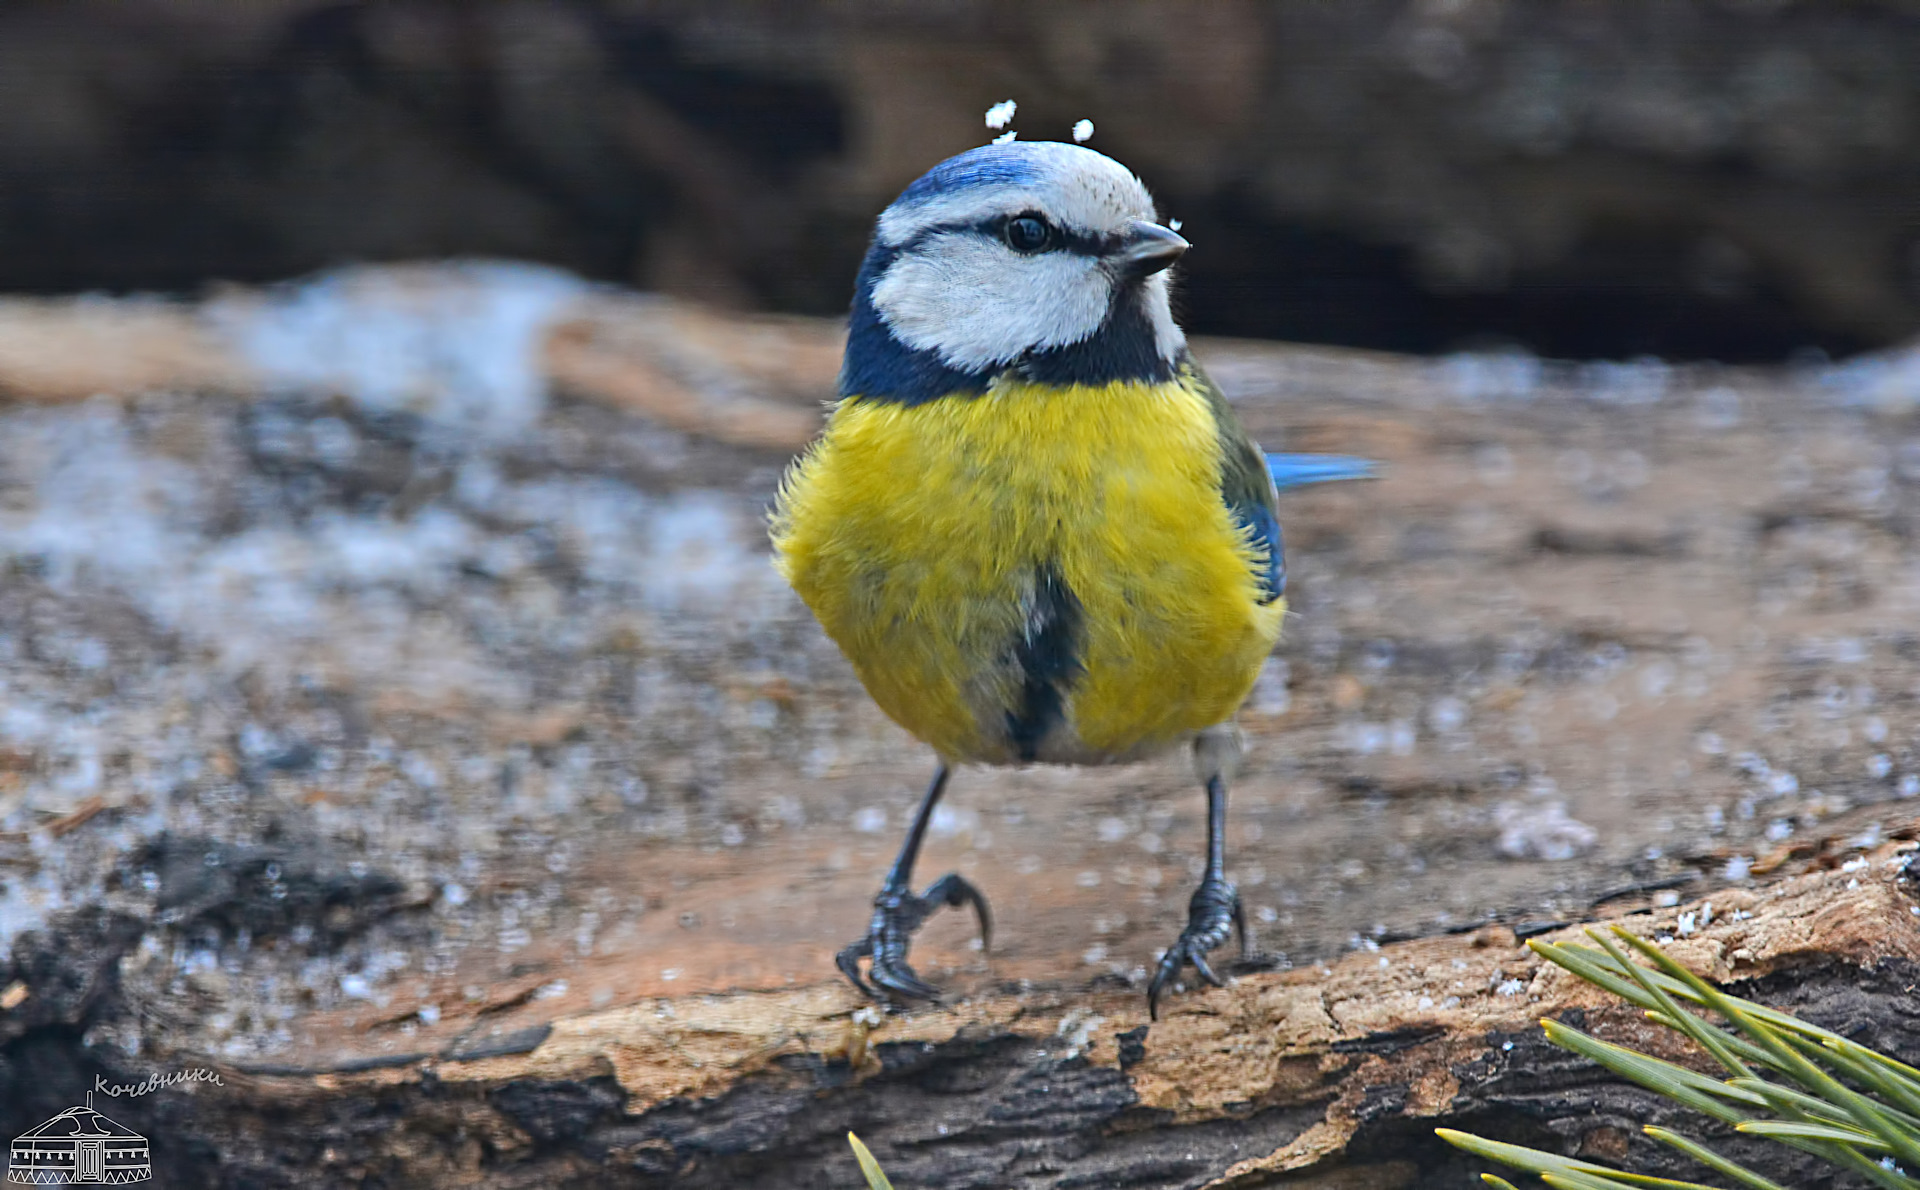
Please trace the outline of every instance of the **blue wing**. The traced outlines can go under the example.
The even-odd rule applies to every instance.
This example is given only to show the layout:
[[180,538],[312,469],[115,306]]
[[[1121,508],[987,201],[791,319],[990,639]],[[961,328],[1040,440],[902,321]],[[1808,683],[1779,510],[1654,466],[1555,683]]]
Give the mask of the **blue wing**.
[[1236,418],[1223,393],[1190,357],[1184,357],[1181,366],[1182,382],[1209,402],[1218,430],[1222,501],[1247,542],[1257,553],[1255,575],[1261,605],[1270,604],[1283,596],[1286,578],[1283,540],[1276,509],[1276,493],[1315,483],[1370,477],[1374,472],[1370,460],[1334,455],[1290,454],[1263,455]]
[[1249,543],[1266,554],[1264,566],[1257,568],[1256,576],[1260,589],[1259,603],[1264,606],[1273,602],[1284,594],[1286,579],[1283,539],[1281,529],[1271,507],[1266,502],[1231,505],[1229,510],[1236,524],[1246,533]]
[[1347,456],[1308,454],[1266,454],[1266,462],[1276,490],[1282,492],[1296,488],[1324,482],[1373,478],[1376,473],[1372,460]]
[[[1229,506],[1237,524],[1245,530],[1251,543],[1266,552],[1266,565],[1259,577],[1262,604],[1271,603],[1285,593],[1286,577],[1283,534],[1272,507],[1264,501],[1233,501]],[[1305,454],[1266,454],[1265,461],[1276,492],[1332,481],[1371,478],[1375,473],[1371,460],[1345,456]]]

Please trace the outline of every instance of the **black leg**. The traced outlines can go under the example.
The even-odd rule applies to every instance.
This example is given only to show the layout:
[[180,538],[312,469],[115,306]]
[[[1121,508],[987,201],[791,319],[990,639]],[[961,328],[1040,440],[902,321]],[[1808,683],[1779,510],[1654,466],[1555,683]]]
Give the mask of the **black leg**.
[[[991,914],[983,894],[959,875],[950,873],[937,880],[920,896],[911,892],[912,871],[933,812],[944,791],[949,775],[948,766],[942,761],[920,803],[903,845],[874,903],[874,911],[867,935],[839,952],[835,959],[839,968],[860,990],[879,999],[890,995],[912,999],[937,1000],[940,991],[920,979],[906,961],[913,934],[930,914],[943,904],[951,907],[972,906],[979,920],[984,945],[991,945]],[[869,959],[867,976],[863,980],[858,960]]]
[[1207,779],[1208,813],[1208,859],[1205,873],[1190,902],[1188,924],[1172,947],[1162,956],[1148,989],[1150,1017],[1157,1020],[1158,997],[1188,963],[1192,965],[1201,977],[1214,986],[1224,986],[1205,955],[1225,942],[1231,930],[1238,929],[1243,958],[1250,952],[1251,945],[1240,897],[1235,887],[1225,879],[1224,849],[1226,824],[1227,792],[1225,778],[1216,771]]

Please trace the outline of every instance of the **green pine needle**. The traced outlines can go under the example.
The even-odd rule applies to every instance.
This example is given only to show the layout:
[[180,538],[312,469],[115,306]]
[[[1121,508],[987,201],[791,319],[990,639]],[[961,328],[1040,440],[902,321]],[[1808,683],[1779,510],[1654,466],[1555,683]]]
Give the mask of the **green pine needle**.
[[870,1190],[893,1190],[892,1185],[871,1153],[855,1134],[849,1132],[847,1136]]
[[1873,1135],[1856,1129],[1827,1124],[1780,1121],[1752,1121],[1737,1126],[1737,1131],[1750,1134],[1780,1138],[1789,1137],[1806,1140],[1826,1140],[1884,1151],[1889,1148]]
[[1665,1129],[1649,1126],[1642,1130],[1649,1136],[1676,1149],[1755,1190],[1788,1190],[1784,1186],[1764,1177],[1694,1141]]
[[[1920,1070],[1787,1014],[1725,993],[1684,967],[1654,944],[1616,925],[1607,936],[1588,931],[1600,949],[1564,943],[1530,943],[1541,957],[1647,1011],[1649,1019],[1681,1033],[1712,1056],[1732,1077],[1720,1080],[1591,1036],[1557,1021],[1542,1021],[1548,1040],[1622,1077],[1747,1134],[1767,1138],[1860,1174],[1888,1190],[1920,1190],[1920,1181],[1893,1166],[1895,1160],[1920,1170]],[[1443,1129],[1437,1134],[1459,1148],[1533,1174],[1547,1185],[1572,1190],[1623,1190],[1628,1187],[1667,1187],[1676,1190],[1709,1190],[1701,1185],[1609,1170],[1586,1162]],[[1786,1190],[1779,1184],[1671,1130],[1648,1127],[1646,1134],[1753,1190]],[[1511,1186],[1491,1175],[1482,1175],[1489,1185]],[[1629,951],[1645,957],[1650,967],[1632,961]]]
[[[1605,1176],[1590,1174],[1579,1171],[1540,1174],[1541,1181],[1554,1190],[1619,1190],[1631,1184]],[[1697,1190],[1708,1190],[1703,1187]]]
[[1723,1101],[1732,1100],[1763,1110],[1769,1105],[1763,1096],[1732,1083],[1719,1081],[1679,1066],[1592,1037],[1558,1021],[1541,1022],[1550,1041],[1603,1066],[1626,1079],[1731,1125],[1751,1119],[1750,1114]]
[[[1589,935],[1601,944],[1612,958],[1652,996],[1663,1013],[1692,1040],[1710,1053],[1735,1076],[1744,1077],[1752,1074],[1749,1069],[1724,1041],[1724,1033],[1681,1009],[1645,969],[1633,963],[1607,938],[1589,931]],[[1706,985],[1694,986],[1690,972],[1667,957],[1662,951],[1622,928],[1614,927],[1614,936],[1646,954],[1649,949],[1666,974],[1685,983],[1698,994]]]
[[[1714,1057],[1733,1077],[1721,1080],[1595,1037],[1556,1021],[1542,1021],[1548,1040],[1622,1077],[1750,1135],[1771,1139],[1864,1176],[1886,1190],[1920,1190],[1920,1181],[1893,1166],[1895,1158],[1920,1169],[1920,1070],[1785,1013],[1726,994],[1682,966],[1656,946],[1616,925],[1610,938],[1588,931],[1600,950],[1563,943],[1529,943],[1545,959],[1647,1011],[1649,1019],[1685,1035]],[[1714,1190],[1706,1185],[1607,1169],[1592,1163],[1440,1128],[1436,1135],[1464,1151],[1531,1173],[1554,1190]],[[1784,1186],[1684,1136],[1650,1125],[1645,1134],[1752,1190],[1787,1190]],[[893,1190],[877,1161],[856,1135],[847,1135],[870,1190]],[[1511,1181],[1483,1172],[1480,1179],[1495,1190],[1520,1190]],[[1693,1005],[1726,1022],[1722,1027],[1681,1006]],[[1651,969],[1630,960],[1628,948],[1652,962]]]
[[1675,1188],[1679,1190],[1708,1190],[1712,1189],[1650,1176],[1613,1171],[1591,1163],[1506,1143],[1489,1140],[1455,1130],[1442,1128],[1435,1131],[1437,1136],[1463,1150],[1545,1177],[1549,1175],[1572,1177],[1579,1176],[1615,1179],[1602,1184],[1613,1190],[1620,1186]]

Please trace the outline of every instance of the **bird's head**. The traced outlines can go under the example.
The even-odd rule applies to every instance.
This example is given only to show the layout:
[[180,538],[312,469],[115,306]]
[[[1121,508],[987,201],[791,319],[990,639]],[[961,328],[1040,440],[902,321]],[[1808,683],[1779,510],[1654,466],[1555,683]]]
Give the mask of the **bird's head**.
[[954,393],[983,391],[994,376],[1011,369],[1043,382],[1086,383],[1170,377],[1186,343],[1169,310],[1167,271],[1189,244],[1156,220],[1153,200],[1143,184],[1115,160],[1075,144],[1017,141],[978,148],[941,162],[907,188],[881,215],[858,282],[841,385],[843,395],[916,402]]

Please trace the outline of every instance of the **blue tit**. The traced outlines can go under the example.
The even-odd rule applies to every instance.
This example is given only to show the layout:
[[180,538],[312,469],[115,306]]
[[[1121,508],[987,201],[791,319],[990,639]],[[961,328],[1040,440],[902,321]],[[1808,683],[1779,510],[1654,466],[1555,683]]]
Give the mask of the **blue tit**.
[[956,873],[915,894],[910,874],[932,813],[956,764],[1121,764],[1189,743],[1208,799],[1208,860],[1184,930],[1159,962],[1149,988],[1149,1007],[1187,964],[1218,985],[1207,956],[1238,926],[1244,954],[1250,945],[1240,900],[1224,869],[1227,783],[1240,746],[1231,721],[1279,636],[1287,604],[1276,488],[1362,476],[1364,461],[1320,456],[1263,456],[1193,357],[1169,307],[1169,269],[1190,245],[1158,220],[1147,188],[1119,162],[1075,144],[1019,141],[974,149],[935,165],[883,212],[857,279],[837,403],[822,436],[789,470],[771,516],[776,561],[884,712],[936,752],[939,764],[875,903],[867,935],[838,954],[839,968],[869,995],[937,999],[906,961],[913,932],[939,905],[974,908],[985,937],[992,927],[986,898]]

